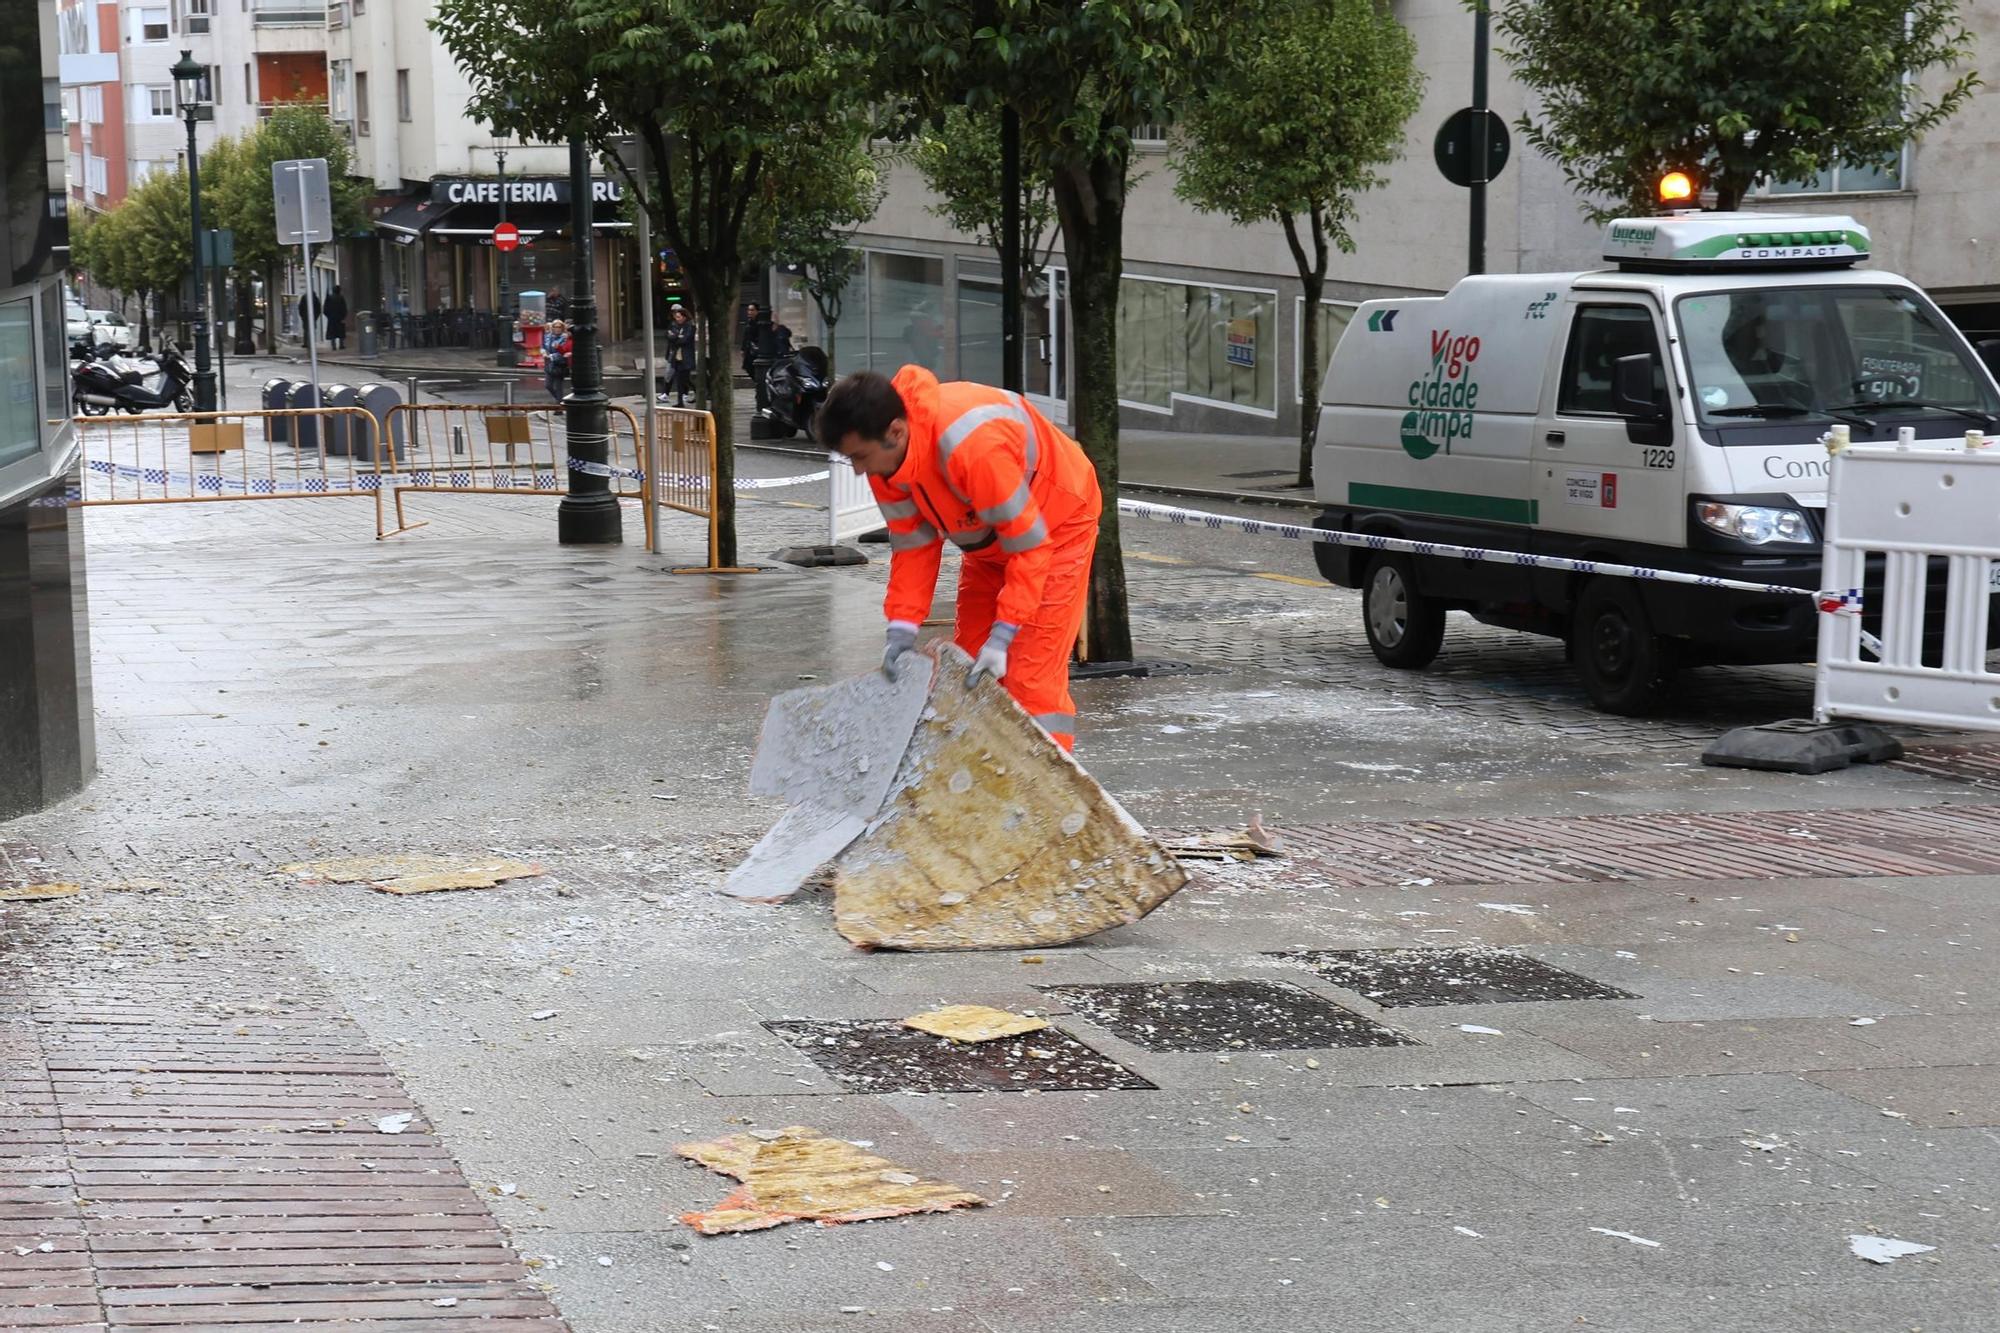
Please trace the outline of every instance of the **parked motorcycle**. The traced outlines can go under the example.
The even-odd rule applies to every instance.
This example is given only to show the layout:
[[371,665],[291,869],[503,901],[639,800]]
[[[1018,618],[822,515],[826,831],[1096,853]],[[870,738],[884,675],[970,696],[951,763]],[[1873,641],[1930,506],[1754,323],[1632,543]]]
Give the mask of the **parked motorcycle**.
[[771,364],[764,374],[762,401],[757,414],[775,428],[781,437],[788,438],[799,433],[812,434],[814,420],[829,391],[829,364],[824,352],[817,347],[805,346],[795,350]]
[[133,414],[168,409],[181,412],[193,410],[192,372],[177,347],[167,342],[157,356],[157,368],[149,374],[142,363],[124,357],[99,355],[101,349],[79,348],[72,369],[73,405],[79,415],[99,417],[115,410]]

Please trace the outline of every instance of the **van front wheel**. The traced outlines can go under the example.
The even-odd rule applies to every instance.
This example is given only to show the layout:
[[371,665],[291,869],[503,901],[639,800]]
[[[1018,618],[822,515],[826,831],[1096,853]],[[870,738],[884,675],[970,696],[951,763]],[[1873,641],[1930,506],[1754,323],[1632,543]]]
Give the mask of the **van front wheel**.
[[1409,557],[1390,553],[1372,561],[1362,582],[1362,607],[1365,630],[1371,649],[1382,664],[1398,669],[1420,669],[1430,664],[1440,651],[1445,629],[1445,612],[1441,603],[1416,591]]
[[1667,700],[1676,666],[1671,647],[1654,631],[1637,590],[1621,579],[1600,578],[1586,584],[1576,603],[1569,641],[1570,655],[1590,699],[1600,711],[1627,716],[1644,716],[1658,712]]

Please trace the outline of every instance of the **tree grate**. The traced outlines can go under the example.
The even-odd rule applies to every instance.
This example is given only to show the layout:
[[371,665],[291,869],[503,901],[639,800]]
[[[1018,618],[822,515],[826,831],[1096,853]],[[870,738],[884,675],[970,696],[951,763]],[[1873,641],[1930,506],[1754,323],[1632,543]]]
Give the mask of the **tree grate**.
[[1517,953],[1489,947],[1457,947],[1279,953],[1270,956],[1301,961],[1324,980],[1357,993],[1386,1008],[1470,1004],[1640,998],[1633,994]]
[[848,1088],[861,1093],[1148,1090],[1156,1086],[1055,1027],[1015,1037],[973,1044],[961,1043],[904,1027],[896,1020],[776,1020],[763,1024]]
[[1146,1050],[1178,1053],[1217,1052],[1238,1049],[1268,1051],[1421,1044],[1410,1038],[1291,983],[1260,981],[1196,981],[1176,983],[1127,983],[1049,986],[1037,988],[1125,1041]]

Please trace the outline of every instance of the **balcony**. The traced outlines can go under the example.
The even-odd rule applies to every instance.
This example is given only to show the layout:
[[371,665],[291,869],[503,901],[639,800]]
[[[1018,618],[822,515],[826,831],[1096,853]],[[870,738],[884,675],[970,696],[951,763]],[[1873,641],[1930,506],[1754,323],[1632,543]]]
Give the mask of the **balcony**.
[[329,5],[326,0],[253,0],[251,8],[253,27],[313,27],[323,29],[327,26]]
[[257,112],[260,121],[270,118],[276,111],[289,107],[301,107],[315,110],[324,115],[328,110],[328,102],[323,99],[298,99],[294,100],[258,103]]

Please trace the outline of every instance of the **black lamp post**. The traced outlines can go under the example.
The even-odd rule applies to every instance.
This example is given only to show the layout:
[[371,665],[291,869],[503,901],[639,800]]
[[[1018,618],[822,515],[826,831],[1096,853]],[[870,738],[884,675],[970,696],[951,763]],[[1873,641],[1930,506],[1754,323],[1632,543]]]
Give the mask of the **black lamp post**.
[[203,234],[196,127],[200,120],[202,84],[207,79],[208,69],[194,60],[190,50],[183,50],[181,58],[171,69],[188,132],[188,161],[193,249],[192,271],[195,309],[193,398],[196,412],[215,412],[217,404],[216,379],[210,363],[210,336],[203,257]]
[[[518,366],[518,354],[513,342],[512,322],[508,316],[510,292],[509,287],[509,252],[496,246],[498,265],[496,316],[499,326],[499,344],[496,355],[497,364],[502,367]],[[499,191],[497,219],[500,224],[507,223],[507,184],[505,169],[508,154],[504,147],[495,151]]]
[[572,254],[572,295],[569,307],[572,389],[564,401],[568,452],[571,460],[567,492],[558,507],[558,537],[561,544],[614,544],[622,541],[622,513],[608,476],[600,472],[609,461],[609,400],[603,390],[601,351],[599,347],[593,261],[594,207],[587,145],[581,138],[571,138],[570,151]]

